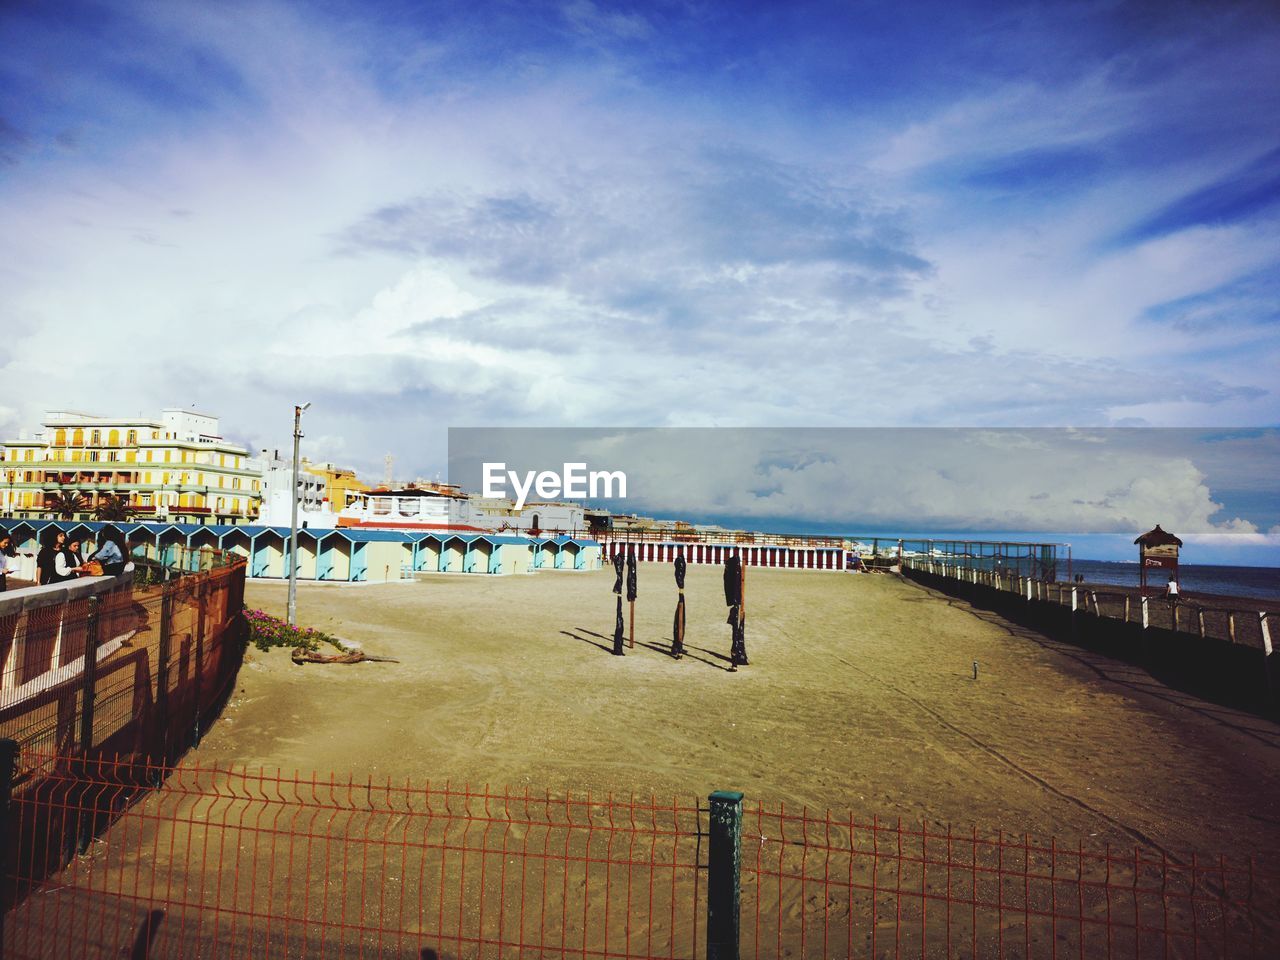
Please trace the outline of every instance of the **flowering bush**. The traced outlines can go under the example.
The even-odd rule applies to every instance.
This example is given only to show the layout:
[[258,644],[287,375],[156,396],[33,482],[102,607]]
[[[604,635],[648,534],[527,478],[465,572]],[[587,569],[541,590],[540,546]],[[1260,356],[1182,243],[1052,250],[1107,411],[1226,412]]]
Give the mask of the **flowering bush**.
[[259,649],[265,651],[273,647],[302,648],[312,651],[316,650],[323,644],[327,643],[340,650],[345,650],[344,645],[335,637],[310,627],[306,628],[292,627],[283,620],[260,610],[246,609],[245,614],[250,626],[250,640]]

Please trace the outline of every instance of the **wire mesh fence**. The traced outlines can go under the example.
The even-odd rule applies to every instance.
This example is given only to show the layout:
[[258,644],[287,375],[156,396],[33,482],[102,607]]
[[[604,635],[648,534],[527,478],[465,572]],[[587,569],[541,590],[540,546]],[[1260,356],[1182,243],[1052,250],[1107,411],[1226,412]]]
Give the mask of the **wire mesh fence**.
[[696,803],[557,797],[436,785],[292,777],[242,771],[96,761],[86,765],[53,756],[33,760],[43,773],[36,788],[16,790],[12,813],[20,833],[43,836],[48,844],[80,851],[43,883],[40,845],[26,847],[9,878],[17,904],[6,923],[5,957],[117,957],[144,940],[149,956],[445,957],[476,956],[693,957],[699,934],[701,812]]
[[[831,814],[761,804],[738,808],[730,856],[716,853],[716,823],[705,802],[560,796],[432,784],[172,765],[34,754],[24,764],[39,775],[16,783],[9,818],[18,835],[43,839],[21,846],[5,874],[5,895],[12,904],[3,932],[6,957],[318,957],[327,958],[666,957],[1272,957],[1280,947],[1276,923],[1280,878],[1252,863],[1076,845]],[[738,892],[733,923],[709,909],[716,886]]]
[[1178,860],[1147,850],[1093,849],[1025,836],[991,835],[889,821],[757,807],[744,820],[742,957],[851,957],[1261,957],[1274,955],[1279,945],[1274,912],[1280,904],[1280,876],[1265,873],[1252,862],[1230,864],[1223,858]]

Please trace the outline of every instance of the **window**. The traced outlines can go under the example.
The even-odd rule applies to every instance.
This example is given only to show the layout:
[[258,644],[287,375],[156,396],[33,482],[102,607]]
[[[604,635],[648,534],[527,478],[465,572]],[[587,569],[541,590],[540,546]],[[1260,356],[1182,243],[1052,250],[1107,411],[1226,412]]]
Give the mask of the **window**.
[[232,489],[240,489],[241,483],[241,478],[235,477],[232,482]]
[[118,451],[114,450],[110,450],[107,457],[108,461],[118,461]]
[[118,429],[113,429],[109,431],[108,440],[108,446],[119,446],[119,438],[120,434]]
[[137,432],[134,428],[127,431],[126,442],[129,445],[135,445],[137,441]]
[[25,450],[23,460],[26,462],[31,462],[34,458],[34,450]]
[[66,429],[58,428],[55,433],[54,446],[66,446]]
[[90,445],[101,445],[101,431],[98,429],[92,429],[90,436]]
[[91,462],[99,462],[99,453],[96,449],[88,453],[88,460]]
[[152,462],[153,458],[153,450],[147,450],[145,454],[145,458],[146,462]]
[[72,438],[72,446],[84,446],[84,434],[83,429],[77,428],[73,431]]
[[171,455],[172,451],[168,450],[164,450],[164,462],[169,463],[171,460]]

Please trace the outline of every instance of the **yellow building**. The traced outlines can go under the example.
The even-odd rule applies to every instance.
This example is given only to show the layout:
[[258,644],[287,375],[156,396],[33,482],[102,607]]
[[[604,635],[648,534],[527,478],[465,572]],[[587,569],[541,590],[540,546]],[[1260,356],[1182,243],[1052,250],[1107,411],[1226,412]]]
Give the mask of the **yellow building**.
[[304,457],[301,461],[302,470],[325,479],[324,497],[331,512],[339,513],[360,493],[370,489],[367,485],[359,481],[354,470],[340,468],[332,463],[313,463]]
[[61,411],[47,413],[40,432],[31,439],[5,440],[0,468],[0,515],[29,519],[69,517],[82,520],[95,519],[101,506],[112,494],[126,500],[129,520],[168,520],[173,522],[234,524],[251,522],[257,518],[262,495],[260,474],[247,467],[248,450],[225,440],[218,434],[218,418],[173,407],[163,411],[160,420],[118,419]]

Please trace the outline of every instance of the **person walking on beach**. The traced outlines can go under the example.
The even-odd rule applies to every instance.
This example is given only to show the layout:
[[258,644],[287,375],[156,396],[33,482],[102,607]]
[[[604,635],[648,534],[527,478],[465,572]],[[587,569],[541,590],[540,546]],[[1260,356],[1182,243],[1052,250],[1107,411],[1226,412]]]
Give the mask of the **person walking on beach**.
[[75,575],[67,562],[66,549],[66,535],[63,531],[52,528],[46,530],[42,540],[42,547],[37,557],[38,585],[54,584],[73,579]]

